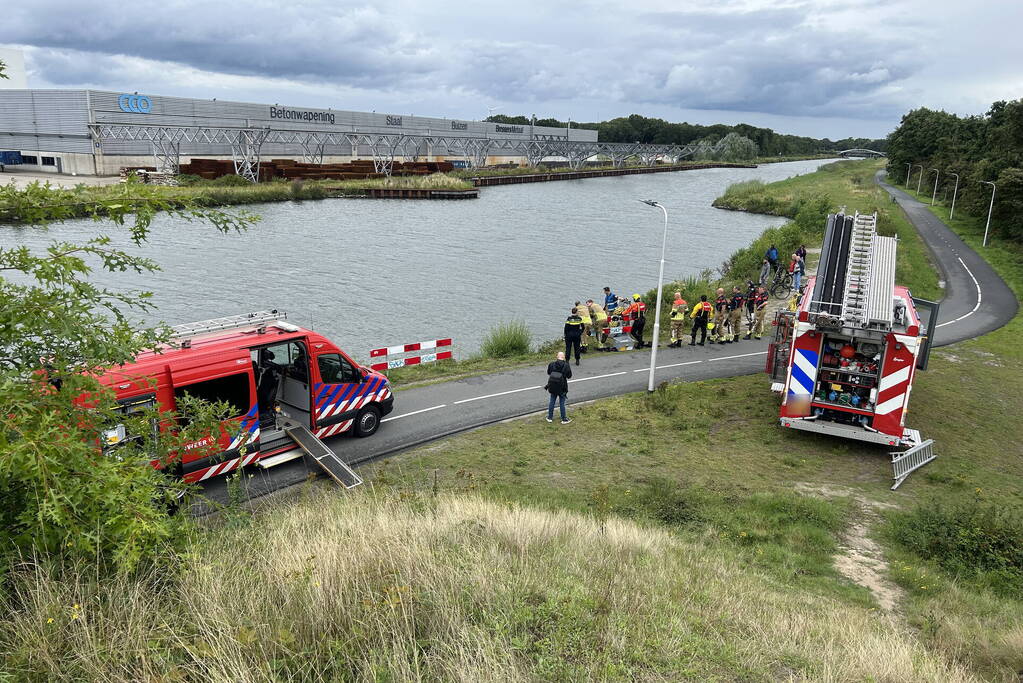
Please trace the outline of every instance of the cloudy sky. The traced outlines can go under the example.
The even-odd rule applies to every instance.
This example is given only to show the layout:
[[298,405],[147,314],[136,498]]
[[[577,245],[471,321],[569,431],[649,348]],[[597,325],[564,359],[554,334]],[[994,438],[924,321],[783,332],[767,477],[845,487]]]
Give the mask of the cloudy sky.
[[634,113],[696,123],[747,122],[784,132],[834,138],[887,135],[907,109],[923,105],[964,114],[983,113],[992,100],[1023,98],[1023,0],[631,0],[519,1],[506,3],[387,0],[368,3],[345,0],[221,0],[217,2],[92,0],[5,1],[2,38],[6,46],[24,48],[30,87],[99,89],[478,119],[494,112],[593,121]]

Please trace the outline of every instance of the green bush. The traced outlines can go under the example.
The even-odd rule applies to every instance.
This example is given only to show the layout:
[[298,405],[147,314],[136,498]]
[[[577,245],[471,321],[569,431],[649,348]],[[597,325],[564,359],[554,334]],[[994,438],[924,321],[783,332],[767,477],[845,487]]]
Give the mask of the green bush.
[[176,178],[178,186],[194,186],[201,185],[207,182],[205,179],[197,175],[191,174],[179,174]]
[[245,187],[253,185],[253,183],[244,177],[232,174],[221,176],[209,182],[210,185],[221,187]]
[[892,539],[901,546],[924,559],[935,563],[952,574],[975,581],[1005,595],[1018,595],[1023,589],[1023,509],[976,498],[951,504],[937,502],[919,506],[907,512],[895,512],[890,515],[887,530]]
[[514,320],[510,322],[501,324],[491,329],[484,338],[481,347],[481,354],[486,357],[499,358],[506,358],[530,353],[532,337],[529,330],[524,321],[520,320]]

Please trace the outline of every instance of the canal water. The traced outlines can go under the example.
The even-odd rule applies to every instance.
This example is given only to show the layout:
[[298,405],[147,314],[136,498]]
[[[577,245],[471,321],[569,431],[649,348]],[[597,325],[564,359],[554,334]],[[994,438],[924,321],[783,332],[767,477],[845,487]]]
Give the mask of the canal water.
[[[764,165],[755,169],[712,169],[482,188],[479,200],[445,201],[387,200],[325,200],[249,206],[263,219],[245,234],[222,235],[206,225],[159,216],[144,254],[161,265],[162,271],[148,275],[96,273],[96,280],[109,287],[152,290],[160,319],[172,324],[270,308],[286,310],[291,321],[325,334],[363,362],[372,348],[452,336],[458,358],[475,352],[487,330],[504,321],[523,319],[537,342],[559,337],[573,301],[600,297],[605,285],[621,296],[644,292],[655,286],[664,214],[635,200],[652,199],[661,202],[670,212],[664,277],[668,280],[717,268],[727,256],[784,219],[715,209],[710,204],[731,183],[752,179],[770,182],[813,171],[827,161],[804,161]],[[46,230],[0,225],[0,245],[26,244],[38,250],[54,239],[74,241],[106,233],[131,251],[132,247],[115,226],[89,221],[76,221]]]

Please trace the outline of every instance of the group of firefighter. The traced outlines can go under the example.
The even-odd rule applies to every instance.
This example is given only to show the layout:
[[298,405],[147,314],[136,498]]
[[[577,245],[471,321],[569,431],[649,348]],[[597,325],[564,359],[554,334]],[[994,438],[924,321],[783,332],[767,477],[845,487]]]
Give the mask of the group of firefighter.
[[[690,337],[689,345],[705,345],[709,336],[711,343],[723,344],[763,337],[769,295],[764,287],[748,280],[745,291],[736,284],[729,295],[724,288],[718,288],[712,303],[705,294],[691,307],[679,292],[675,292],[670,311],[670,347],[682,347],[686,335]],[[639,294],[634,294],[630,300],[616,296],[609,287],[604,287],[604,302],[600,305],[590,298],[584,303],[576,301],[565,323],[565,356],[568,361],[574,353],[578,366],[581,353],[586,353],[592,340],[595,351],[617,350],[617,345],[607,345],[611,328],[627,328],[636,348],[642,348],[647,344],[643,338],[646,321],[646,305]],[[746,334],[742,334],[744,317],[746,325]]]

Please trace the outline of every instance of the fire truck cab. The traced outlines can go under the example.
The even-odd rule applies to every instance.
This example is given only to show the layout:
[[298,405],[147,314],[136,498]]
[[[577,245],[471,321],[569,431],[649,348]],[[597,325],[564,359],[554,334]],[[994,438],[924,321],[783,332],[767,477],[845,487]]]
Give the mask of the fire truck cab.
[[917,430],[906,428],[906,417],[916,371],[926,369],[938,304],[913,297],[907,288],[895,284],[897,238],[876,235],[876,214],[870,215],[829,215],[817,275],[808,279],[795,311],[783,311],[776,314],[774,340],[769,348],[767,373],[774,379],[773,389],[781,393],[780,423],[782,427],[841,436],[909,450],[892,453],[896,488],[910,472],[934,459],[931,440],[923,440]]
[[[178,398],[186,394],[211,401],[222,401],[232,406],[232,416],[223,422],[220,434],[186,445],[175,467],[186,481],[199,482],[254,463],[269,467],[306,455],[347,488],[362,482],[346,463],[319,439],[351,431],[361,438],[377,432],[381,418],[393,410],[393,396],[385,376],[359,365],[326,337],[287,322],[285,313],[272,310],[179,325],[167,346],[139,355],[133,363],[108,370],[99,380],[113,389],[124,412],[137,412],[156,405],[161,411],[176,411]],[[104,436],[109,445],[127,436],[116,428]]]

